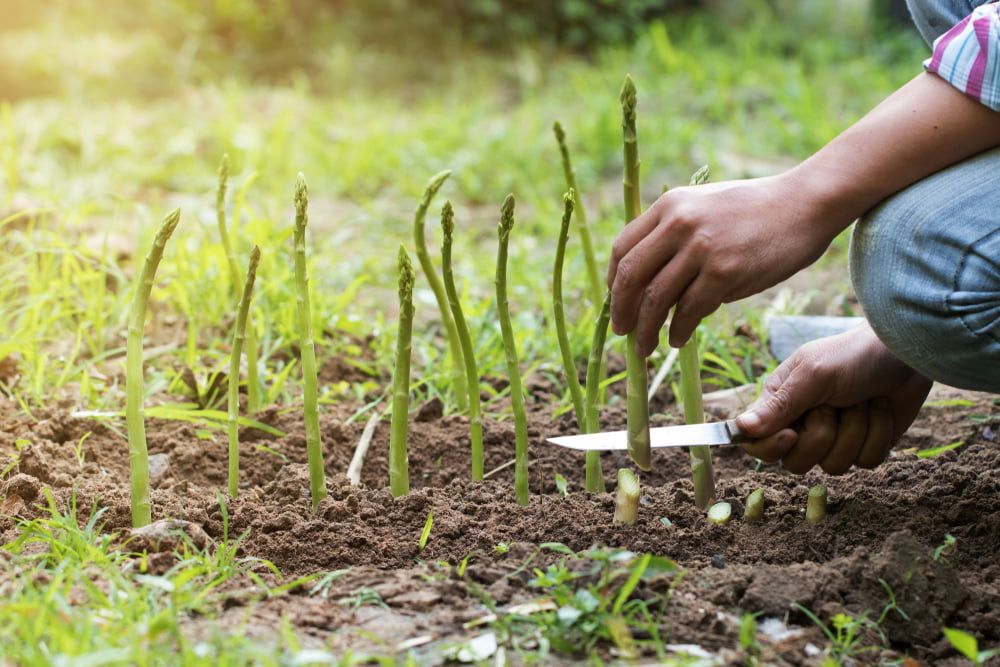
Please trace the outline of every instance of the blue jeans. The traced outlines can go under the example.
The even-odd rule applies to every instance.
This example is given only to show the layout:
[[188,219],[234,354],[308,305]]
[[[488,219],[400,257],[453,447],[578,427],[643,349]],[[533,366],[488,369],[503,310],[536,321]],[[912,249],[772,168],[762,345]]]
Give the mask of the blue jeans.
[[927,43],[931,44],[935,39],[970,14],[977,7],[984,4],[990,0],[906,0],[909,9],[914,22],[918,30]]
[[893,195],[865,215],[855,226],[851,242],[850,267],[854,288],[872,328],[886,346],[905,363],[932,380],[962,388],[1000,393],[1000,148],[995,148],[938,172]]

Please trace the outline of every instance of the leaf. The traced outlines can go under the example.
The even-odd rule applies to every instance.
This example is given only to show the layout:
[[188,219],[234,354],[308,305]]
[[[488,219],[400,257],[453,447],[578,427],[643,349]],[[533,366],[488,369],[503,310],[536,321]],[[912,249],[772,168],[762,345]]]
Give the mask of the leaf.
[[558,473],[556,473],[554,477],[555,484],[558,492],[561,496],[565,498],[568,494],[567,487],[567,481],[565,477]]
[[933,407],[971,407],[975,405],[975,402],[967,399],[945,399],[926,402],[924,406]]
[[539,548],[570,556],[576,556],[575,552],[565,545],[557,542],[547,542],[539,545]]
[[420,536],[418,542],[418,547],[421,552],[425,548],[432,530],[433,522],[433,512],[429,512]]
[[629,577],[620,589],[612,608],[612,613],[616,615],[620,614],[625,603],[640,581],[651,560],[652,555],[647,553],[637,560],[631,569]]
[[976,638],[970,634],[958,629],[943,627],[942,631],[945,637],[948,641],[956,650],[975,664],[978,664],[978,642]]
[[919,459],[931,458],[935,457],[957,448],[963,445],[965,441],[957,441],[952,443],[936,447],[916,451],[915,454]]

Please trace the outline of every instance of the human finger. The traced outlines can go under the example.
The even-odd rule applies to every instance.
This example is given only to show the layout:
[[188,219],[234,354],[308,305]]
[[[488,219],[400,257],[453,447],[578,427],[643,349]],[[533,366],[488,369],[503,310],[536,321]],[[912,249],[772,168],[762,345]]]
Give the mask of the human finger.
[[806,413],[802,429],[798,433],[798,441],[781,460],[783,468],[794,474],[805,474],[825,457],[833,445],[837,432],[837,410],[829,406],[821,406]]
[[672,347],[678,348],[684,345],[691,336],[700,322],[718,308],[722,299],[723,285],[702,272],[688,285],[679,298],[669,327],[669,342]]
[[869,419],[868,412],[868,401],[840,410],[837,432],[833,445],[820,463],[821,468],[830,475],[840,475],[846,473],[856,460],[866,440]]
[[774,463],[782,459],[796,443],[798,436],[795,430],[788,428],[771,435],[742,445],[745,452],[752,456],[768,463]]
[[865,440],[856,460],[856,465],[863,468],[875,468],[885,459],[893,443],[893,421],[888,399],[884,395],[871,401],[869,407],[869,422]]
[[687,286],[696,273],[696,267],[679,259],[664,266],[644,290],[639,307],[634,331],[640,354],[647,356],[655,349],[659,342],[659,333],[679,295]]
[[636,245],[658,226],[662,212],[662,201],[658,200],[654,204],[641,213],[638,217],[628,223],[618,235],[613,243],[606,280],[609,289],[613,286],[620,262]]
[[801,348],[779,365],[766,382],[761,398],[737,419],[737,425],[751,438],[765,437],[787,427],[803,415],[808,409],[824,404],[829,390],[830,379],[810,360],[810,356]]

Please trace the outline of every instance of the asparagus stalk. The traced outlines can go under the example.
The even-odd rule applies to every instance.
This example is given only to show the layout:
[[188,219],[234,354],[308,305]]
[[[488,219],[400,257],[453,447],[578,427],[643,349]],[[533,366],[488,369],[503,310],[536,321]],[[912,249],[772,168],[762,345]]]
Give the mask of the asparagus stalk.
[[764,493],[763,489],[756,489],[748,495],[746,502],[744,517],[747,522],[756,522],[761,520],[763,516],[764,504]]
[[[585,410],[586,414],[586,433],[596,433],[600,430],[598,404],[600,392],[599,387],[603,371],[604,348],[610,317],[610,293],[606,294],[602,307],[596,322],[589,355],[586,378]],[[587,451],[586,456],[586,470],[585,487],[588,492],[601,493],[605,491],[605,486],[599,451]]]
[[454,280],[452,261],[452,252],[454,229],[454,212],[450,201],[446,201],[442,209],[441,223],[443,231],[442,254],[442,272],[444,285],[451,313],[455,323],[464,361],[469,408],[472,480],[482,480],[484,472],[483,430],[481,420],[481,405],[479,387],[479,374],[468,327],[462,310]]
[[[218,186],[216,199],[217,221],[221,241],[227,259],[234,298],[240,298],[241,275],[236,251],[231,241],[226,217],[225,204],[230,163],[228,154],[224,154],[218,170]],[[246,347],[248,371],[247,384],[247,411],[253,414],[260,410],[260,388],[258,372],[258,352],[256,332],[252,314],[247,330]]]
[[391,493],[396,497],[407,494],[409,490],[408,457],[407,447],[412,326],[414,311],[412,298],[415,277],[412,264],[404,246],[400,245],[398,258],[399,274],[399,313],[397,343],[397,355],[393,383],[393,401],[389,450],[389,475]]
[[[626,348],[628,453],[641,470],[649,470],[651,466],[650,439],[648,421],[647,377],[645,361],[637,351],[636,336],[634,331],[627,335]],[[639,183],[639,161],[636,124],[637,91],[631,77],[626,75],[620,97],[622,110],[623,148],[624,163],[623,184],[625,223],[637,218],[641,211]]]
[[444,170],[431,178],[416,209],[414,219],[414,239],[417,258],[435,297],[446,333],[451,357],[451,368],[456,400],[459,410],[463,412],[468,409],[468,397],[461,345],[456,325],[450,310],[445,290],[428,253],[425,237],[425,220],[428,209],[433,198],[452,172]]
[[[698,350],[698,336],[697,328],[679,351],[680,371],[680,384],[686,424],[704,423],[704,416],[700,374],[701,368]],[[695,494],[695,505],[703,510],[709,506],[715,494],[715,483],[711,447],[707,446],[696,446],[689,449],[692,467],[692,476]],[[708,181],[710,173],[707,165],[698,169],[691,178],[691,185],[703,184]]]
[[707,517],[710,522],[720,525],[723,525],[729,522],[732,512],[731,504],[727,502],[717,502],[708,509]]
[[319,422],[317,387],[318,382],[313,333],[306,259],[306,227],[308,223],[308,189],[304,176],[300,173],[297,178],[295,192],[294,266],[297,302],[299,338],[301,357],[305,425],[311,497],[314,509],[327,494]]
[[557,245],[553,272],[552,297],[555,325],[560,352],[578,427],[582,431],[586,431],[586,415],[583,391],[580,384],[566,329],[562,285],[562,278],[565,252],[571,218],[574,210],[574,191],[572,189],[564,195],[564,210]]
[[616,495],[616,503],[613,522],[623,524],[630,525],[635,523],[638,515],[640,491],[640,485],[638,477],[629,469],[623,468],[618,470],[618,481]]
[[527,421],[518,359],[510,317],[507,290],[507,263],[509,235],[514,224],[515,199],[510,193],[503,202],[498,230],[499,243],[498,247],[495,282],[498,316],[500,323],[510,383],[511,400],[515,423],[515,491],[518,504],[527,505],[529,500]]
[[558,120],[554,122],[553,129],[559,147],[567,188],[572,195],[577,219],[577,226],[583,250],[586,269],[593,303],[598,305],[602,300],[602,295],[605,289],[598,271],[593,242],[590,229],[577,185],[564,130],[561,124]]
[[825,519],[827,508],[827,488],[821,484],[811,487],[808,493],[806,513],[805,518],[808,523],[814,525]]
[[240,361],[244,343],[247,338],[247,322],[256,274],[260,258],[260,250],[256,245],[251,251],[246,278],[241,298],[238,305],[230,362],[228,382],[228,437],[229,441],[228,464],[228,489],[230,496],[235,498],[238,493],[239,471],[239,438],[238,434]]
[[143,333],[147,307],[157,268],[162,258],[165,245],[179,222],[180,210],[176,209],[165,217],[144,262],[137,284],[129,316],[126,365],[126,417],[130,456],[131,508],[133,527],[141,527],[151,523],[151,508],[149,494],[149,477],[148,456],[144,422],[143,395]]

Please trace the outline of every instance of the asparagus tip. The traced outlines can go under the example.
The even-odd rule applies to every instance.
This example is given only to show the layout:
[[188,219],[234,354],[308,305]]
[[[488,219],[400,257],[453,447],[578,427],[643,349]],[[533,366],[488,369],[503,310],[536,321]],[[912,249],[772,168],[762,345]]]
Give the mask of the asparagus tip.
[[165,242],[172,234],[179,222],[181,213],[179,208],[176,208],[168,213],[163,220],[159,231],[157,235],[157,242]]
[[398,257],[399,277],[399,294],[401,302],[409,302],[412,298],[413,287],[415,280],[415,276],[411,260],[407,251],[404,245],[400,244]]
[[221,159],[219,169],[219,178],[221,182],[225,182],[228,177],[230,164],[228,153],[224,153]]
[[501,218],[499,226],[499,231],[501,238],[505,238],[510,232],[514,224],[514,217],[515,199],[513,194],[508,194],[503,203],[501,209]]
[[634,122],[636,112],[637,100],[637,91],[634,83],[630,75],[626,74],[621,91],[620,98],[624,115],[627,121]]
[[295,201],[296,212],[301,216],[305,211],[308,204],[308,187],[304,176],[302,172],[299,172],[296,179],[294,199]]
[[441,224],[444,236],[446,242],[450,243],[454,232],[454,210],[451,201],[446,199],[441,211]]
[[553,124],[553,130],[557,140],[561,145],[565,140],[566,134],[559,120],[555,120]]
[[564,215],[568,217],[569,214],[574,210],[575,204],[575,190],[571,188],[563,195],[564,209]]
[[692,185],[699,185],[708,182],[711,172],[709,165],[706,164],[702,166],[691,176],[689,184]]
[[250,255],[250,270],[255,271],[259,264],[261,253],[259,246],[255,245],[252,249]]
[[440,189],[445,181],[449,178],[452,173],[451,170],[446,169],[439,172],[430,178],[425,189],[432,197]]

